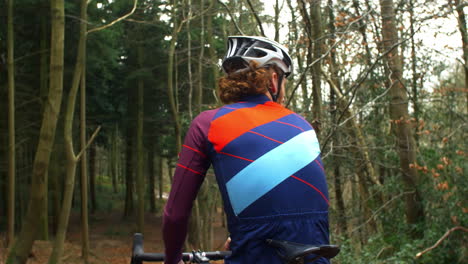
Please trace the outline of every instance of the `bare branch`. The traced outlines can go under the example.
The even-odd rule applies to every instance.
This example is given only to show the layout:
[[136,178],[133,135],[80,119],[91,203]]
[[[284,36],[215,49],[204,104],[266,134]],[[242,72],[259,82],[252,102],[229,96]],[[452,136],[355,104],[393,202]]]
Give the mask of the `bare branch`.
[[437,247],[453,232],[457,230],[461,230],[465,232],[468,232],[468,229],[464,227],[460,226],[456,226],[447,231],[434,245],[418,253],[417,253],[415,257],[418,258],[422,256],[424,254],[432,250]]
[[211,9],[213,5],[213,3],[212,1],[206,10],[202,12],[197,15],[192,15],[194,16],[189,15],[189,16],[184,18],[180,23],[177,29],[176,28],[176,33],[180,33],[185,23],[187,23],[191,20],[199,16],[201,16],[203,15]]
[[342,126],[343,125],[351,119],[355,117],[361,112],[367,108],[369,106],[379,99],[385,96],[390,90],[390,88],[387,88],[384,92],[374,98],[370,101],[368,102],[357,111],[356,112],[356,113],[343,121],[339,124],[338,125],[338,126]]
[[[409,39],[405,39],[401,41],[397,43],[396,43],[386,51],[379,56],[374,62],[365,72],[359,79],[349,90],[352,93],[348,103],[344,110],[341,114],[337,120],[337,123],[341,122],[341,120],[344,116],[346,112],[346,111],[350,106],[353,101],[358,89],[361,85],[367,78],[367,77],[373,70],[377,65],[377,63],[385,57],[388,53],[392,52],[395,48],[399,46],[408,40]],[[327,137],[321,149],[323,151],[334,133],[335,133],[337,127],[335,127],[330,133]]]
[[238,31],[241,35],[245,35],[241,29],[240,28],[236,21],[236,19],[235,19],[227,5],[220,0],[218,0],[219,3],[224,6],[235,26]]
[[36,55],[48,52],[50,52],[50,49],[43,49],[45,50],[40,50],[24,55],[23,56],[14,58],[14,63],[16,63],[21,60],[29,57],[36,56]]
[[372,214],[367,221],[366,221],[357,227],[353,229],[350,233],[353,233],[361,228],[367,224],[383,209],[393,201],[402,196],[405,195],[410,194],[415,192],[413,191],[407,191],[409,192],[404,192],[397,195],[388,201],[375,211]]
[[111,26],[115,24],[120,21],[125,19],[134,13],[136,9],[138,0],[134,0],[134,5],[131,11],[125,15],[115,20],[108,24],[104,25],[100,27],[94,28],[87,31],[87,34],[98,31],[102,30]]
[[98,127],[93,133],[91,137],[86,144],[82,150],[81,148],[81,150],[78,154],[75,159],[76,159],[77,162],[80,159],[84,152],[90,145],[94,140],[101,128],[101,126],[98,126]]
[[303,80],[304,80],[305,76],[309,69],[311,67],[328,56],[329,53],[340,43],[346,38],[346,34],[345,34],[351,27],[353,25],[364,18],[365,17],[370,13],[368,12],[358,19],[355,20],[348,24],[341,38],[337,41],[320,57],[313,61],[308,65],[306,67],[303,71],[299,79],[299,80],[293,90],[288,97],[289,98],[286,107],[288,107],[291,102],[293,98],[294,94],[300,85]]
[[260,19],[256,11],[255,11],[253,6],[250,0],[246,0],[256,20],[260,29],[262,36],[266,36]]
[[302,0],[300,1],[302,5],[302,9],[299,10],[303,11],[301,13],[303,16],[306,23],[306,28],[305,26],[306,32],[310,41],[312,42],[312,38],[311,35],[312,35],[310,31],[312,27],[311,24],[310,18],[308,13],[307,12],[306,4],[305,4],[304,0]]
[[149,21],[140,20],[137,20],[130,18],[126,18],[125,21],[136,23],[149,25],[154,26],[159,26],[154,23]]

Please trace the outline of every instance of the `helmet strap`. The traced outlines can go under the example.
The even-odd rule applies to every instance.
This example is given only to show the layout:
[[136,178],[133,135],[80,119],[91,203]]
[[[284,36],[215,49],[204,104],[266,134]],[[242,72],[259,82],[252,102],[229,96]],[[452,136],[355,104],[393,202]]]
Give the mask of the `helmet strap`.
[[268,91],[270,94],[273,102],[276,102],[277,100],[278,94],[276,94],[276,95],[272,93],[271,89],[268,89]]
[[273,102],[277,102],[278,97],[280,93],[281,87],[282,82],[284,77],[284,74],[278,74],[278,79],[277,88],[278,86],[276,94],[272,94],[274,93],[269,88],[268,90],[272,98]]

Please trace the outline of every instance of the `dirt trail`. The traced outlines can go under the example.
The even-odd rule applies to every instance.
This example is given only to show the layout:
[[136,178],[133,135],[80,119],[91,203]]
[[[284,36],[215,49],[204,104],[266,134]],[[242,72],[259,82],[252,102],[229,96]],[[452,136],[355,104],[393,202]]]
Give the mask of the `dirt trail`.
[[[132,244],[132,236],[136,229],[135,223],[128,220],[123,221],[121,213],[100,213],[91,217],[90,222],[90,264],[129,264]],[[81,256],[81,231],[79,215],[72,215],[63,256],[63,263],[70,264],[74,264],[83,263]],[[161,231],[161,225],[162,221],[161,216],[151,214],[147,214],[145,218],[145,227],[144,248],[146,252],[162,252],[163,246]],[[27,263],[30,264],[42,264],[46,263],[52,251],[53,241],[36,241],[34,245],[32,253]],[[227,232],[219,222],[214,225],[215,231],[215,244],[217,248],[209,249],[210,250],[220,250],[227,236]],[[3,245],[0,245],[0,264],[5,263],[5,251]],[[2,233],[0,237],[5,237]]]

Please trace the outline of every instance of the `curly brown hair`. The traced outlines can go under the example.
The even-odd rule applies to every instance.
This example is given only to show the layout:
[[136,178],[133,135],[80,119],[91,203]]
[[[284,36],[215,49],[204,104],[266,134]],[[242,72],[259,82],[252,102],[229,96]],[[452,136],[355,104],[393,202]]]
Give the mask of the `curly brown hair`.
[[250,95],[262,94],[268,91],[270,84],[271,77],[273,72],[278,72],[277,66],[273,65],[268,67],[258,67],[258,63],[252,60],[247,69],[245,70],[227,74],[226,76],[220,78],[218,82],[218,95],[222,102],[226,104],[240,101],[244,97]]

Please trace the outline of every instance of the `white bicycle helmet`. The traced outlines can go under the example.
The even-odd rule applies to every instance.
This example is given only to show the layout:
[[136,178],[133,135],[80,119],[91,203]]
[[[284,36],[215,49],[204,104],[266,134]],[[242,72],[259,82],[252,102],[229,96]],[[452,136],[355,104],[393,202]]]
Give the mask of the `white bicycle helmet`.
[[226,73],[230,73],[247,68],[251,60],[254,60],[259,63],[259,67],[275,64],[284,72],[286,77],[291,74],[293,69],[292,65],[292,61],[287,49],[280,44],[264,37],[250,36],[228,36],[228,43],[227,52],[223,60],[222,65],[223,69]]

